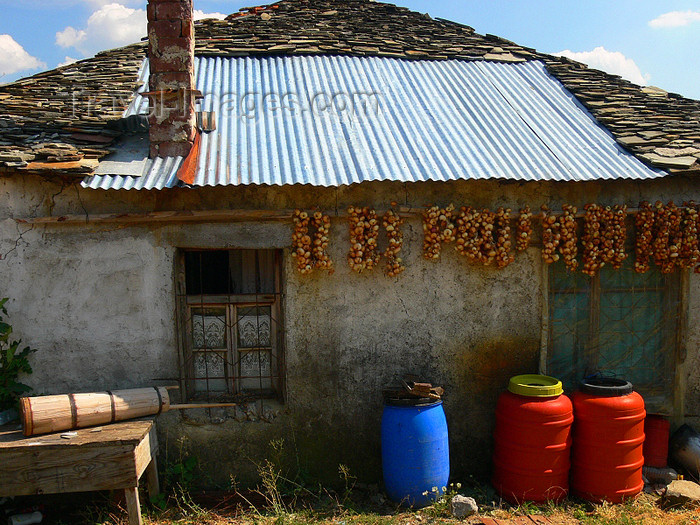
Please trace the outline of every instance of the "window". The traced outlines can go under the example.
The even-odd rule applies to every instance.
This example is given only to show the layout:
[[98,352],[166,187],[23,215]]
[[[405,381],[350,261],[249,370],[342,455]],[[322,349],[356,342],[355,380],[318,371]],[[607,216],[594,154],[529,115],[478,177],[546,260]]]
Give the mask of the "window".
[[644,398],[650,413],[670,414],[673,407],[673,389],[676,358],[678,354],[678,334],[681,325],[680,290],[680,273],[662,274],[655,267],[643,275],[634,272],[632,256],[619,271],[606,265],[594,279],[579,272],[573,273],[567,271],[561,262],[549,266],[549,323],[547,365],[547,373],[561,379],[568,390],[574,390],[579,380],[596,372],[629,380]]
[[281,398],[283,369],[282,350],[281,295],[281,251],[277,250],[186,250],[181,253],[181,267],[178,297],[182,338],[182,373],[188,399],[216,401],[233,399],[238,400],[266,397]]

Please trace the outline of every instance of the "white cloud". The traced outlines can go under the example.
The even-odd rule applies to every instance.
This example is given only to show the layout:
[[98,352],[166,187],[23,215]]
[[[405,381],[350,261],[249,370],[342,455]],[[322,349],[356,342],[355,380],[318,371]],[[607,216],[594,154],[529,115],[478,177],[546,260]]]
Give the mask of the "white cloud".
[[193,12],[193,16],[194,20],[199,20],[212,18],[222,20],[228,15],[221,13],[217,12],[209,13],[205,13],[204,11],[195,9]]
[[[85,0],[89,3],[102,5],[90,15],[84,28],[80,30],[70,26],[56,33],[56,44],[64,48],[74,48],[87,57],[101,50],[113,48],[137,42],[147,34],[146,10],[128,7],[120,3],[107,3],[100,0]],[[222,19],[228,16],[219,12],[207,13],[201,10],[194,10],[194,19],[214,18]]]
[[81,42],[86,39],[86,31],[78,30],[70,26],[68,26],[62,31],[56,33],[56,43],[60,46],[66,48],[75,46]]
[[[114,0],[79,0],[83,3],[93,8],[100,8],[104,6],[109,4],[114,3]],[[122,0],[119,2],[121,5],[128,6],[141,7],[146,2],[142,0]]]
[[579,62],[584,63],[591,67],[602,70],[608,73],[621,76],[623,78],[639,85],[646,85],[650,78],[650,75],[644,75],[634,61],[623,54],[619,52],[611,51],[606,50],[603,46],[599,46],[591,51],[577,52],[566,50],[553,54],[556,56],[563,56]]
[[65,56],[64,60],[57,65],[57,67],[60,67],[68,65],[74,63],[78,61],[78,59],[69,56]]
[[649,21],[648,25],[654,28],[666,28],[686,26],[694,22],[700,22],[700,12],[688,10],[689,11],[673,11],[665,13],[654,19]]
[[8,34],[0,34],[0,76],[27,70],[32,70],[46,67],[46,64],[37,58],[30,55],[13,37]]
[[144,9],[133,9],[117,3],[111,3],[103,6],[91,14],[84,29],[79,29],[69,26],[62,31],[56,32],[56,44],[64,48],[74,48],[87,57],[101,50],[108,49],[137,42],[147,34],[146,27],[146,14]]

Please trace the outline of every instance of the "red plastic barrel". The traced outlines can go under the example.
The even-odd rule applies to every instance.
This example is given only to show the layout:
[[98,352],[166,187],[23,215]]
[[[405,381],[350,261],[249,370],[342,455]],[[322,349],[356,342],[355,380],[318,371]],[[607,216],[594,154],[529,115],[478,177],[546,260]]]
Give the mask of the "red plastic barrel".
[[662,416],[656,415],[647,415],[644,425],[644,430],[645,438],[643,446],[644,465],[652,467],[662,468],[667,466],[670,425],[668,420]]
[[571,428],[573,420],[572,404],[569,398],[562,394],[561,381],[546,376],[528,375],[511,378],[509,389],[522,393],[504,392],[499,398],[496,411],[496,426],[494,436],[494,469],[492,482],[501,497],[512,503],[527,501],[540,502],[560,500],[567,496],[570,464]]
[[631,383],[619,379],[603,378],[595,378],[582,381],[581,390],[574,394],[573,401],[575,422],[573,428],[572,465],[571,489],[575,495],[592,502],[608,501],[612,503],[618,503],[639,493],[643,488],[642,476],[645,408],[643,398],[633,390]]

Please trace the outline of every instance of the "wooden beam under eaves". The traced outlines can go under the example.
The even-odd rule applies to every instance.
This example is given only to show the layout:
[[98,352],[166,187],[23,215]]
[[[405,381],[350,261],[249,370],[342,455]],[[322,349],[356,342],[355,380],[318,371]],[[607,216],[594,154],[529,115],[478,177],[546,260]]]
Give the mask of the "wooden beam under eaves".
[[[291,221],[294,209],[220,209],[218,210],[181,210],[135,213],[101,214],[88,215],[84,214],[26,218],[7,218],[20,224],[41,225],[58,225],[126,224],[160,223],[195,223],[218,222],[258,222]],[[421,216],[425,208],[399,206],[395,209],[401,217]],[[331,217],[347,217],[345,210],[330,213]],[[627,215],[638,213],[638,208],[627,208]],[[511,217],[511,221],[517,221],[519,215],[515,211]],[[533,213],[533,220],[539,220],[542,216],[538,213]],[[561,210],[551,210],[552,215],[561,215]],[[576,218],[583,218],[584,212],[580,211],[576,214]],[[377,210],[378,214],[382,215],[385,210]]]

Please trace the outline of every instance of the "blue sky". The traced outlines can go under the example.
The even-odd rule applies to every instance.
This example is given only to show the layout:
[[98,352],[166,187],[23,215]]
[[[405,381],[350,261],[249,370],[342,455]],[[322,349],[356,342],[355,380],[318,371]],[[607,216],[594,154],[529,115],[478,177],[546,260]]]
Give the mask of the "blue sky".
[[[623,76],[639,84],[648,84],[700,100],[700,61],[696,56],[700,48],[700,1],[617,0],[541,1],[513,0],[398,0],[399,5],[473,26],[479,33],[491,33],[546,53],[571,52],[572,58]],[[0,82],[8,82],[69,61],[90,56],[99,50],[115,47],[138,40],[145,31],[145,0],[0,0]],[[255,5],[256,1],[195,0],[195,8],[200,14],[229,14],[244,6]]]

